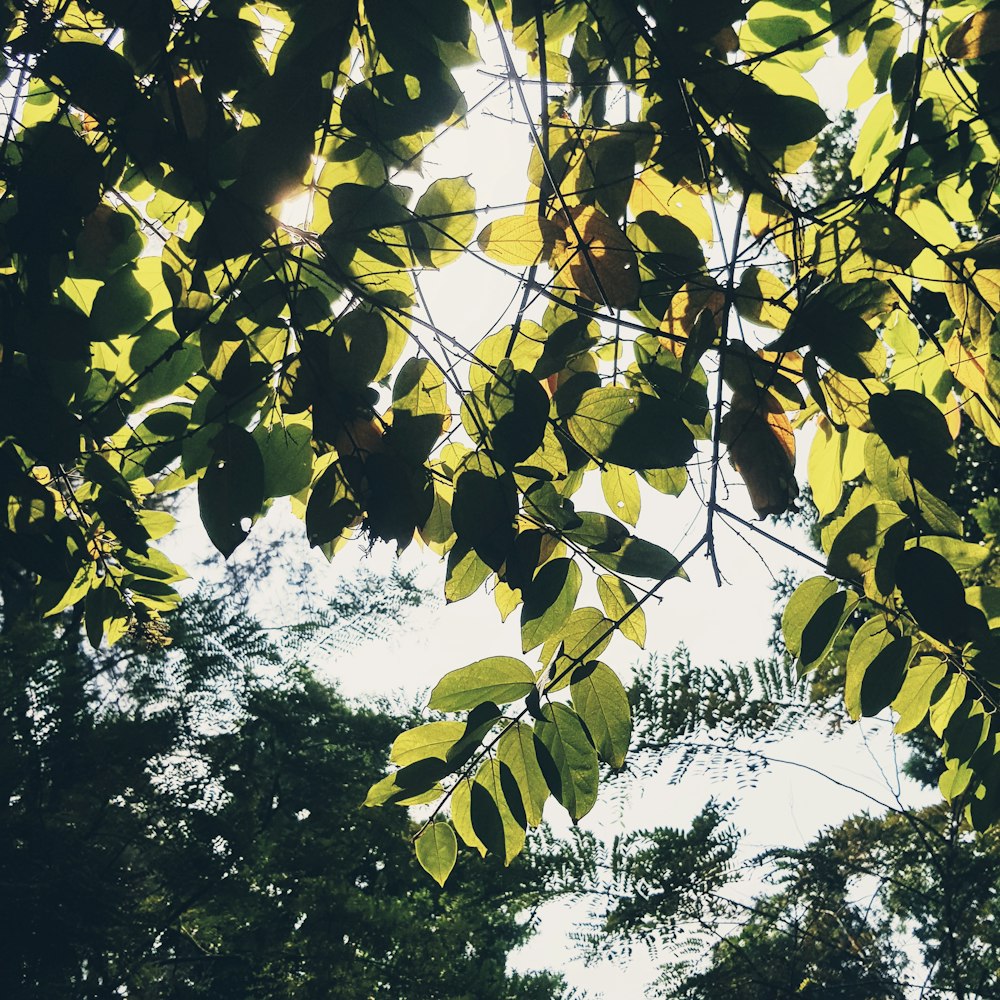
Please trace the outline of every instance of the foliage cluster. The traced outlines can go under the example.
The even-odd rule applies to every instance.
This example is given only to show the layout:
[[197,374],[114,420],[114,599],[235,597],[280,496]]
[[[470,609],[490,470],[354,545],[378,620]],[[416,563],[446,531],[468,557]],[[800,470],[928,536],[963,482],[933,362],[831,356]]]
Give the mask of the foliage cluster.
[[[264,631],[229,594],[198,592],[170,620],[172,646],[123,643],[96,656],[85,649],[78,623],[3,617],[0,627],[0,773],[4,806],[0,820],[0,957],[0,992],[5,998],[217,998],[283,1000],[332,997],[440,1000],[547,998],[565,995],[558,975],[507,972],[508,953],[532,934],[538,882],[555,860],[553,850],[539,846],[512,866],[460,864],[447,894],[430,883],[411,857],[412,823],[402,811],[360,809],[366,788],[384,772],[388,745],[408,721],[385,713],[352,708],[295,654],[295,636]],[[358,595],[386,596],[386,580],[372,579],[341,610],[365,607]]]
[[[310,541],[331,555],[358,533],[406,547],[415,537],[447,559],[446,599],[458,601],[489,585],[504,618],[518,610],[523,648],[540,662],[488,656],[442,679],[431,706],[460,717],[419,727],[396,740],[393,776],[372,788],[370,803],[438,802],[416,845],[419,860],[443,882],[463,842],[511,862],[550,795],[577,821],[596,801],[600,763],[620,767],[631,737],[627,697],[613,670],[598,659],[616,634],[644,642],[644,605],[701,552],[719,575],[714,540],[721,521],[769,535],[725,505],[722,462],[727,452],[760,516],[784,513],[796,497],[795,442],[811,434],[807,480],[823,521],[824,575],[804,581],[784,610],[785,640],[804,672],[820,667],[848,618],[864,614],[846,660],[846,702],[854,717],[895,707],[901,732],[930,721],[948,760],[941,788],[982,828],[1000,819],[999,592],[962,578],[990,557],[991,545],[967,541],[962,514],[948,503],[960,424],[970,422],[998,445],[996,312],[1000,302],[996,202],[1000,10],[980,0],[924,0],[916,10],[884,0],[647,0],[485,0],[325,2],[321,0],[66,0],[0,5],[7,114],[0,147],[3,192],[0,216],[0,477],[6,501],[0,539],[4,555],[34,575],[48,612],[81,606],[91,642],[157,629],[157,615],[175,606],[181,570],[152,545],[173,523],[147,497],[196,483],[202,521],[216,547],[230,555],[275,498],[290,497]],[[423,152],[470,113],[455,73],[479,60],[473,11],[500,48],[504,79],[533,146],[521,211],[500,215],[463,175],[422,180]],[[520,294],[512,322],[472,343],[437,327],[421,305],[419,275],[469,256],[510,275]],[[818,200],[802,182],[829,121],[806,74],[833,59],[832,44],[857,58],[847,98],[859,121],[851,184]],[[673,494],[703,485],[704,517],[697,541],[679,556],[633,533],[649,490]],[[945,295],[950,316],[935,328],[925,322],[917,294]],[[611,514],[577,509],[584,480],[599,480]],[[303,226],[281,223],[281,204],[303,194],[310,204]],[[596,600],[587,605],[583,570],[596,571]]]

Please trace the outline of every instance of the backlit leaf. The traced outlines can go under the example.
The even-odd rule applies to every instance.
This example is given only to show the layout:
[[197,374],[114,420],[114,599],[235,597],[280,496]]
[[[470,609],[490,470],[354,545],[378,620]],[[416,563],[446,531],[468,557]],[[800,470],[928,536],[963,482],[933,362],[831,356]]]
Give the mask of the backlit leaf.
[[890,704],[899,694],[912,653],[913,644],[911,637],[899,637],[889,629],[886,619],[882,615],[865,622],[855,634],[847,658],[845,696],[846,707],[851,718],[856,720],[862,716],[875,716]]
[[789,651],[798,661],[797,668],[800,676],[822,663],[836,638],[858,601],[857,594],[839,589],[836,582],[825,577],[813,577],[800,584],[788,602],[782,616],[782,627],[785,643]]
[[247,536],[253,518],[259,513],[265,497],[265,468],[258,446],[249,433],[236,425],[228,425],[220,429],[212,441],[212,459],[198,485],[199,508],[202,522],[213,544],[227,558]]
[[641,499],[635,472],[609,464],[602,472],[601,477],[602,492],[609,507],[615,515],[630,525],[637,523],[641,507]]
[[457,860],[457,841],[455,832],[450,824],[440,821],[434,821],[424,828],[414,842],[416,857],[421,866],[439,885],[443,887]]
[[955,59],[967,59],[980,58],[1000,50],[1000,9],[992,6],[984,10],[978,11],[965,20],[949,37],[945,46],[947,55]]
[[632,725],[628,696],[619,678],[612,669],[600,661],[591,661],[577,668],[572,677],[570,688],[573,706],[586,726],[602,760],[617,770],[623,766],[630,740]]
[[539,571],[525,591],[521,619],[522,651],[528,652],[559,631],[573,610],[582,581],[582,572],[575,562],[567,558],[559,558],[546,563]]
[[491,222],[483,229],[478,238],[478,246],[490,258],[502,264],[514,266],[528,266],[547,261],[557,248],[562,250],[564,245],[563,227],[549,220],[531,215],[508,217]]
[[390,752],[390,761],[401,767],[432,757],[445,760],[450,749],[465,731],[465,724],[461,722],[441,721],[426,724],[403,732],[394,740]]
[[754,509],[759,517],[782,514],[791,506],[798,494],[798,486],[795,479],[795,442],[791,424],[780,404],[770,392],[749,396],[736,392],[729,410],[721,422],[719,430],[720,440],[728,447],[730,460],[746,483]]
[[544,804],[550,793],[538,762],[535,737],[532,727],[524,723],[516,722],[503,733],[497,744],[497,760],[509,769],[521,792],[526,820],[530,826],[536,827],[541,823]]
[[575,289],[587,298],[610,308],[634,308],[638,302],[640,287],[639,268],[635,248],[620,228],[598,209],[587,206],[575,206],[556,218],[565,225],[561,241],[557,242],[550,264],[557,273],[557,279]]
[[598,783],[598,755],[576,712],[561,703],[554,703],[544,708],[549,721],[536,721],[535,732],[541,747],[539,761],[543,775],[553,795],[576,822],[589,812],[596,802]]
[[435,710],[449,712],[470,710],[485,702],[493,702],[500,705],[507,704],[526,695],[534,685],[534,675],[528,666],[518,659],[504,656],[496,656],[477,661],[464,667],[449,672],[436,684],[431,694],[428,707]]
[[694,439],[689,429],[678,419],[669,403],[650,394],[621,387],[608,386],[585,391],[567,422],[571,435],[588,454],[605,461],[629,469],[665,469],[683,465],[694,452]]
[[613,621],[620,621],[620,630],[622,635],[636,643],[640,648],[644,648],[646,637],[646,622],[644,610],[637,605],[637,600],[629,586],[615,576],[603,575],[597,579],[597,588],[606,616]]
[[525,842],[525,828],[513,811],[510,802],[514,801],[517,809],[521,801],[516,784],[511,788],[512,775],[508,768],[497,759],[487,759],[481,766],[471,787],[471,818],[474,831],[490,852],[499,856],[507,866],[520,852]]
[[416,256],[425,266],[438,268],[457,260],[474,235],[476,223],[475,218],[476,196],[474,189],[466,177],[440,178],[433,182],[417,202],[415,209],[416,216],[421,219],[420,226],[423,242],[415,247]]

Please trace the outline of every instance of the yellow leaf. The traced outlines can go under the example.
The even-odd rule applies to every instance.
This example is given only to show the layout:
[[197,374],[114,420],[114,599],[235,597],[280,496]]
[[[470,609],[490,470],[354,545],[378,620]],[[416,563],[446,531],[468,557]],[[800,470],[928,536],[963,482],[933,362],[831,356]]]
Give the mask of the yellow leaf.
[[872,394],[885,394],[888,390],[882,383],[874,379],[859,380],[847,377],[832,370],[825,374],[822,380],[825,398],[830,415],[834,422],[841,425],[847,425],[866,431],[871,430],[868,402]]
[[960,328],[966,340],[976,347],[981,338],[985,340],[990,337],[995,316],[1000,309],[1000,268],[977,268],[972,261],[960,261],[945,265],[945,292],[951,307],[960,324]]
[[765,234],[790,225],[792,220],[788,212],[781,206],[765,196],[758,193],[753,193],[748,200],[747,209],[747,223],[752,235],[758,238]]
[[712,243],[714,234],[712,222],[700,195],[690,186],[674,184],[661,174],[650,168],[643,171],[634,181],[629,203],[633,215],[637,217],[644,212],[668,216],[681,222],[703,242]]
[[796,300],[782,280],[772,272],[756,267],[750,267],[743,274],[740,281],[735,302],[737,309],[741,315],[760,325],[779,330],[784,329],[796,304]]
[[947,341],[944,347],[944,355],[955,379],[967,389],[983,397],[988,397],[989,391],[986,380],[985,367],[989,357],[988,352],[971,352],[963,345],[960,337],[956,334]]
[[550,220],[531,215],[518,215],[496,220],[485,227],[478,238],[478,246],[490,258],[500,263],[513,266],[530,266],[547,260],[555,252],[564,252],[563,227]]

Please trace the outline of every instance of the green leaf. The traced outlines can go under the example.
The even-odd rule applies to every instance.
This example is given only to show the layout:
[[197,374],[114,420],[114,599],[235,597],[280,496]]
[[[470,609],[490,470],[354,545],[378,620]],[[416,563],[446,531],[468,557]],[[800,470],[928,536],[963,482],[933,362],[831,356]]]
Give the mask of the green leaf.
[[417,201],[414,214],[420,219],[419,230],[423,240],[414,247],[418,260],[426,267],[439,268],[457,260],[473,237],[475,229],[476,193],[466,177],[438,178]]
[[797,667],[800,677],[823,662],[832,647],[835,639],[858,602],[856,593],[838,590],[836,582],[825,577],[813,577],[801,583],[789,600],[782,617],[782,627],[785,643],[789,651],[798,661]]
[[502,735],[497,743],[497,759],[509,769],[520,790],[527,823],[534,828],[541,824],[544,803],[550,794],[538,762],[535,737],[532,726],[515,721]]
[[325,545],[336,540],[348,526],[361,516],[362,511],[345,476],[340,462],[334,462],[326,467],[314,483],[308,501],[305,518],[307,538],[311,546]]
[[[330,374],[338,385],[360,389],[384,378],[391,372],[407,343],[405,330],[373,309],[358,306],[338,318],[324,346],[328,349]],[[394,389],[394,400],[402,394]],[[402,370],[397,378],[403,377]]]
[[964,761],[970,760],[983,744],[989,733],[990,721],[982,701],[977,696],[978,692],[967,687],[964,700],[953,712],[943,731],[944,756],[948,758],[957,758]]
[[597,549],[590,549],[590,556],[599,565],[606,569],[628,576],[652,579],[659,581],[674,578],[689,580],[688,575],[675,557],[665,549],[653,543],[630,536],[616,551],[608,552]]
[[[548,663],[556,653],[557,648],[561,647],[563,655],[555,662],[556,673],[562,673],[563,668],[579,658],[595,658],[608,646],[614,633],[613,623],[603,616],[598,609],[590,607],[577,608],[566,620],[561,630],[550,638],[544,646],[539,658],[542,663]],[[568,684],[569,680],[566,676],[561,682],[547,690],[556,690]]]
[[549,412],[549,399],[537,380],[526,372],[516,370],[508,359],[502,359],[498,364],[495,376],[489,386],[490,438],[493,450],[502,464],[509,467],[527,460],[542,444]]
[[459,835],[467,846],[478,851],[484,858],[487,852],[487,847],[478,836],[473,828],[471,814],[471,801],[472,781],[466,778],[461,778],[452,790],[450,801],[450,813],[452,824]]
[[586,726],[601,759],[617,770],[623,766],[631,736],[632,725],[628,696],[619,678],[612,669],[600,661],[591,661],[577,668],[572,677],[570,690],[573,706]]
[[967,789],[973,775],[971,768],[963,765],[957,760],[953,759],[947,761],[945,769],[939,777],[938,786],[941,794],[948,802],[952,802]]
[[[868,434],[865,443],[865,471],[870,481],[882,495],[896,503],[914,522],[925,524],[933,534],[961,536],[963,532],[962,520],[938,494],[946,495],[952,476],[953,462],[947,454],[930,450],[911,457],[894,458],[887,446],[877,434]],[[933,491],[923,484],[924,478],[933,483]]]
[[446,571],[445,592],[446,601],[450,603],[465,599],[477,591],[492,573],[491,569],[470,546],[456,543],[449,552]]
[[520,660],[505,656],[497,656],[483,659],[445,674],[433,689],[428,707],[435,710],[449,712],[471,710],[484,702],[493,702],[502,706],[525,696],[534,685],[534,675],[530,668]]
[[438,368],[426,358],[410,358],[400,371],[393,386],[393,400],[389,439],[394,450],[415,466],[421,464],[427,459],[442,433],[449,414],[447,395],[444,378]]
[[646,623],[645,614],[628,585],[614,576],[602,575],[597,579],[597,590],[607,617],[613,621],[621,621],[619,628],[622,635],[632,641],[641,648],[644,648],[646,637]]
[[892,703],[892,707],[899,715],[893,731],[899,734],[909,732],[918,726],[925,718],[929,710],[932,696],[939,684],[947,676],[947,663],[937,655],[925,655],[917,658],[907,670],[901,690]]
[[388,775],[371,787],[363,804],[367,807],[375,807],[390,804],[405,806],[421,804],[432,801],[440,797],[443,792],[439,782],[441,778],[448,774],[451,769],[442,761],[435,758],[426,758],[407,765]]
[[894,457],[922,455],[928,451],[947,452],[952,446],[952,437],[945,418],[940,409],[926,397],[914,391],[905,389],[895,389],[887,393],[872,395],[869,401],[869,412],[876,432],[880,435]]
[[894,502],[880,500],[866,506],[846,522],[836,535],[829,549],[828,571],[843,579],[859,579],[873,568],[876,558],[890,543],[890,533],[898,543],[913,531],[901,509]]
[[443,888],[457,860],[457,839],[454,830],[450,824],[440,821],[435,821],[426,826],[415,840],[415,853],[420,866]]
[[784,282],[772,272],[756,267],[746,268],[741,277],[735,302],[738,313],[758,325],[779,329],[783,329],[787,324],[790,313],[795,301]]
[[452,521],[460,543],[473,549],[486,565],[495,571],[501,568],[516,537],[514,522],[517,510],[517,495],[512,476],[494,474],[474,468],[468,468],[458,477],[452,509]]
[[264,465],[264,489],[266,497],[273,498],[287,496],[298,492],[308,486],[312,479],[313,464],[312,435],[310,429],[303,424],[290,423],[286,425],[276,424],[266,428],[262,423],[255,428],[252,435],[259,448]]
[[796,350],[809,346],[834,369],[850,377],[860,379],[880,376],[885,368],[886,354],[874,331],[861,316],[881,302],[883,284],[860,281],[842,284],[832,282],[822,285],[799,302],[783,332],[767,349],[780,352]]
[[991,587],[977,586],[968,588],[965,592],[967,604],[971,607],[981,610],[987,621],[988,626],[991,630],[1000,627],[1000,587]]
[[694,439],[692,433],[678,417],[670,403],[648,393],[616,386],[607,386],[588,390],[582,394],[574,412],[567,418],[567,426],[574,439],[586,453],[602,461],[630,469],[666,469],[682,466],[694,454]]
[[212,458],[198,485],[198,495],[201,520],[213,544],[227,558],[248,536],[250,523],[260,511],[265,498],[265,471],[260,452],[251,435],[243,428],[230,424],[222,428],[212,440]]
[[475,348],[475,357],[481,364],[472,363],[469,378],[470,387],[474,390],[481,388],[492,379],[494,373],[502,360],[509,359],[516,369],[531,372],[536,379],[544,377],[534,370],[551,337],[539,324],[523,319],[515,336],[512,326],[507,326],[483,338]]
[[95,297],[91,313],[91,330],[94,339],[108,341],[120,336],[138,333],[155,319],[154,308],[157,314],[169,304],[160,274],[160,267],[153,261],[147,259],[119,270],[103,284]]
[[606,553],[617,552],[631,536],[625,526],[615,519],[608,516],[587,511],[577,512],[573,511],[571,517],[565,517],[562,524],[558,524],[559,518],[551,522],[562,531],[568,539],[581,545]]
[[973,571],[980,567],[990,554],[990,549],[987,545],[970,542],[946,536],[923,535],[918,539],[911,539],[906,544],[905,548],[920,547],[935,552],[943,557],[957,573],[965,573]]
[[525,827],[513,813],[508,800],[522,801],[515,785],[512,789],[510,771],[496,759],[490,759],[483,762],[472,785],[471,792],[471,820],[474,831],[491,853],[503,859],[506,866],[522,851],[525,839]]
[[877,715],[897,698],[914,650],[911,636],[897,637],[889,628],[885,616],[877,616],[864,623],[855,634],[847,657],[845,695],[846,708],[852,719]]
[[447,760],[450,770],[455,770],[465,765],[479,750],[485,737],[491,732],[502,717],[501,709],[493,702],[487,701],[479,704],[469,712],[462,735],[447,752]]
[[941,641],[965,642],[986,630],[985,620],[978,610],[967,607],[963,583],[949,562],[939,553],[927,548],[905,549],[896,559],[896,580],[907,609],[922,630]]
[[448,752],[465,731],[465,724],[461,722],[439,721],[422,725],[403,732],[394,740],[390,752],[390,760],[401,767],[422,760],[433,757],[443,761],[447,759]]
[[545,707],[551,720],[537,720],[535,726],[535,733],[542,749],[539,753],[539,765],[553,795],[576,822],[590,811],[597,799],[599,774],[597,753],[577,714],[562,703],[553,703]]
[[635,471],[609,464],[601,473],[601,485],[605,500],[613,513],[627,523],[634,526],[637,522],[640,513],[641,499]]
[[968,686],[968,679],[964,674],[953,673],[943,692],[930,707],[929,720],[932,730],[939,738],[943,737],[945,731],[954,715],[959,709],[965,699]]
[[559,558],[546,563],[538,572],[524,593],[524,603],[521,616],[522,651],[527,652],[542,643],[560,630],[573,610],[582,582],[582,572],[573,560],[568,558]]
[[656,491],[669,496],[681,496],[688,481],[687,469],[681,468],[657,470],[639,470],[639,475]]

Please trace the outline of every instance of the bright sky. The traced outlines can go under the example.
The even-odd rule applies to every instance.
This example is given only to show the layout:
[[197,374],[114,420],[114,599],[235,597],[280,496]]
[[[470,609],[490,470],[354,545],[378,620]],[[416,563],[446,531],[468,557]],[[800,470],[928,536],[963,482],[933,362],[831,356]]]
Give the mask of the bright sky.
[[[803,578],[819,570],[765,539],[719,521],[717,536],[719,564],[727,583],[716,589],[710,564],[700,555],[687,566],[692,582],[671,581],[647,608],[649,650],[667,653],[683,641],[698,662],[739,661],[763,655],[771,628],[773,578],[788,566]],[[659,777],[641,783],[623,812],[604,797],[583,825],[606,836],[643,826],[687,824],[709,797],[740,800],[732,821],[746,832],[746,855],[774,845],[803,845],[820,827],[873,804],[861,795],[799,766],[774,766],[751,791],[739,791],[733,782],[710,780],[696,772],[674,787]],[[412,702],[447,671],[489,654],[521,655],[516,613],[502,626],[491,597],[482,591],[460,604],[419,613],[409,627],[381,643],[371,643],[328,665],[345,694],[356,697],[391,695]],[[497,46],[481,31],[480,42],[490,74],[478,69],[463,70],[460,81],[475,109],[468,129],[452,129],[425,154],[422,177],[398,178],[420,190],[435,177],[469,175],[482,205],[515,203],[524,198],[531,136],[515,94],[505,84],[488,97],[504,67]],[[467,345],[511,321],[519,294],[517,283],[472,253],[441,271],[420,276],[432,322]],[[773,755],[818,769],[844,785],[859,788],[881,802],[890,802],[896,778],[888,725],[866,721],[833,744],[811,733],[771,746]],[[585,969],[567,936],[580,912],[559,903],[544,910],[541,933],[514,960],[517,968],[556,967],[589,997],[641,997],[658,964],[637,950],[627,970],[606,961]],[[691,490],[679,499],[662,498],[643,484],[643,508],[638,533],[681,555],[703,532],[704,508]],[[318,556],[317,578],[332,582],[362,566],[385,570],[393,555],[384,545],[365,556],[360,546],[338,555],[330,567]],[[413,545],[402,557],[402,566],[419,570],[421,581],[441,593],[444,567],[432,554]],[[640,653],[618,636],[602,658],[624,674]],[[748,521],[755,517],[742,487],[727,465],[727,481],[735,485],[724,503]],[[841,104],[847,74],[842,70],[815,83],[829,103]],[[205,551],[199,527],[187,526],[179,542],[184,549]],[[800,534],[767,523],[763,528],[799,547],[806,546]],[[268,592],[264,607],[280,618],[289,598]],[[606,510],[600,495],[581,493],[577,507]],[[751,876],[737,892],[746,900],[760,884]],[[565,823],[553,803],[547,815],[558,830]],[[292,519],[277,509],[271,515],[281,526]],[[302,525],[292,521],[288,530],[302,537]],[[799,480],[803,482],[805,455],[799,454]],[[477,221],[477,232],[492,217],[484,213]],[[537,103],[537,87],[527,95]],[[517,212],[508,208],[493,217]]]

